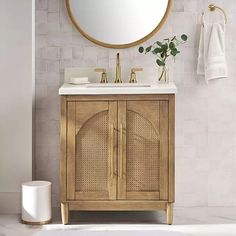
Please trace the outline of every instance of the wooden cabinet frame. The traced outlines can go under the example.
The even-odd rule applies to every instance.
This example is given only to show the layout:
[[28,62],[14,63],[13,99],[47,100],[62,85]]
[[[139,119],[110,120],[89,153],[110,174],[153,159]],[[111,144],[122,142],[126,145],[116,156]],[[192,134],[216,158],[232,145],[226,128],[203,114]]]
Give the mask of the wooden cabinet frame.
[[[68,224],[69,211],[79,210],[88,211],[125,211],[143,211],[164,210],[167,214],[167,223],[172,225],[174,196],[174,160],[175,114],[175,94],[164,94],[162,95],[85,95],[61,96],[61,182],[61,204],[62,220],[64,224]],[[140,101],[158,101],[161,115],[160,120],[168,120],[168,122],[161,122],[160,132],[168,132],[168,136],[162,136],[161,145],[165,147],[161,149],[161,163],[167,162],[165,165],[161,164],[160,175],[167,177],[161,179],[160,192],[147,193],[127,193],[126,188],[126,136],[125,132],[126,128],[126,117],[127,105],[130,100],[134,103]],[[108,183],[109,197],[104,200],[102,194],[96,195],[97,193],[85,195],[82,193],[76,197],[75,194],[75,176],[73,175],[75,166],[74,161],[75,154],[74,152],[76,127],[75,120],[76,113],[75,104],[82,101],[87,102],[104,102],[109,104],[109,164],[109,179]],[[89,200],[87,196],[93,196]]]
[[[115,172],[116,168],[116,142],[115,131],[117,128],[117,102],[113,101],[93,101],[85,102],[87,101],[80,102],[78,107],[78,103],[70,100],[67,104],[67,148],[66,146],[67,154],[67,199],[72,201],[79,200],[116,200],[116,177]],[[107,177],[108,184],[107,191],[76,191],[75,181],[76,179],[75,173],[76,173],[76,142],[75,138],[79,130],[83,127],[84,123],[88,123],[92,116],[100,113],[106,111],[108,112],[109,122],[108,120],[109,138],[109,142],[108,146],[109,150],[108,159],[109,166],[108,167],[108,179]],[[91,145],[89,148],[93,148]],[[87,116],[90,115],[90,117]]]

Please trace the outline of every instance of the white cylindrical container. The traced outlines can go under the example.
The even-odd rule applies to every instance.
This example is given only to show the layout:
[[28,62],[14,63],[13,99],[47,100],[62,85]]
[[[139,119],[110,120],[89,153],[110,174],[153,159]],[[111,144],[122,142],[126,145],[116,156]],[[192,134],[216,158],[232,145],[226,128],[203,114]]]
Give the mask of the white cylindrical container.
[[45,224],[50,222],[51,220],[51,183],[47,181],[33,181],[22,184],[22,222],[26,224]]

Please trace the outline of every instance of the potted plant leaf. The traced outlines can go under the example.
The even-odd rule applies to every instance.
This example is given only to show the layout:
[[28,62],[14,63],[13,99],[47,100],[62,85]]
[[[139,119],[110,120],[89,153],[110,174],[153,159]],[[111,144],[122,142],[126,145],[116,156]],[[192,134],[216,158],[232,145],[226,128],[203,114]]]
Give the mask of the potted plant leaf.
[[176,36],[175,36],[171,38],[167,38],[162,41],[157,41],[153,44],[145,48],[141,45],[138,49],[140,53],[146,53],[144,54],[150,53],[154,54],[157,58],[156,60],[156,64],[161,68],[159,76],[158,81],[166,83],[168,80],[168,73],[167,60],[170,56],[174,59],[180,53],[179,48],[178,50],[179,45],[184,44],[187,40],[188,38],[186,34],[182,34],[180,38]]

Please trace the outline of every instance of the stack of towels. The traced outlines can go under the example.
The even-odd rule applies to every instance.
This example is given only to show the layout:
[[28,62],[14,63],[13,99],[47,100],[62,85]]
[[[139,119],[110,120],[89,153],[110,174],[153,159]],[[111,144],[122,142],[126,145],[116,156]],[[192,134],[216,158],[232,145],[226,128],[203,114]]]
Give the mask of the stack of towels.
[[69,81],[70,84],[81,85],[90,83],[88,79],[88,77],[71,77]]
[[199,50],[197,70],[197,75],[201,75],[205,78],[206,84],[210,80],[221,78],[225,78],[228,77],[227,67],[225,53],[225,23],[223,22],[213,23],[211,24],[204,22],[201,27],[201,32],[199,46]]

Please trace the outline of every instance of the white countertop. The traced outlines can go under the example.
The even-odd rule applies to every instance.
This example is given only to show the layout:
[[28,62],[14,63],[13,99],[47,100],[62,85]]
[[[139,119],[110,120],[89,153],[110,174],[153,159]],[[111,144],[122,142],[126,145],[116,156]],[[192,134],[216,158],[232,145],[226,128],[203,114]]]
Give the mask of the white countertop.
[[[65,83],[60,87],[59,91],[59,95],[92,95],[113,94],[174,94],[177,92],[177,88],[175,84],[171,82],[167,84],[130,84],[125,83],[123,84],[101,84],[93,83],[85,85],[76,85]],[[101,86],[103,87],[98,87]]]

